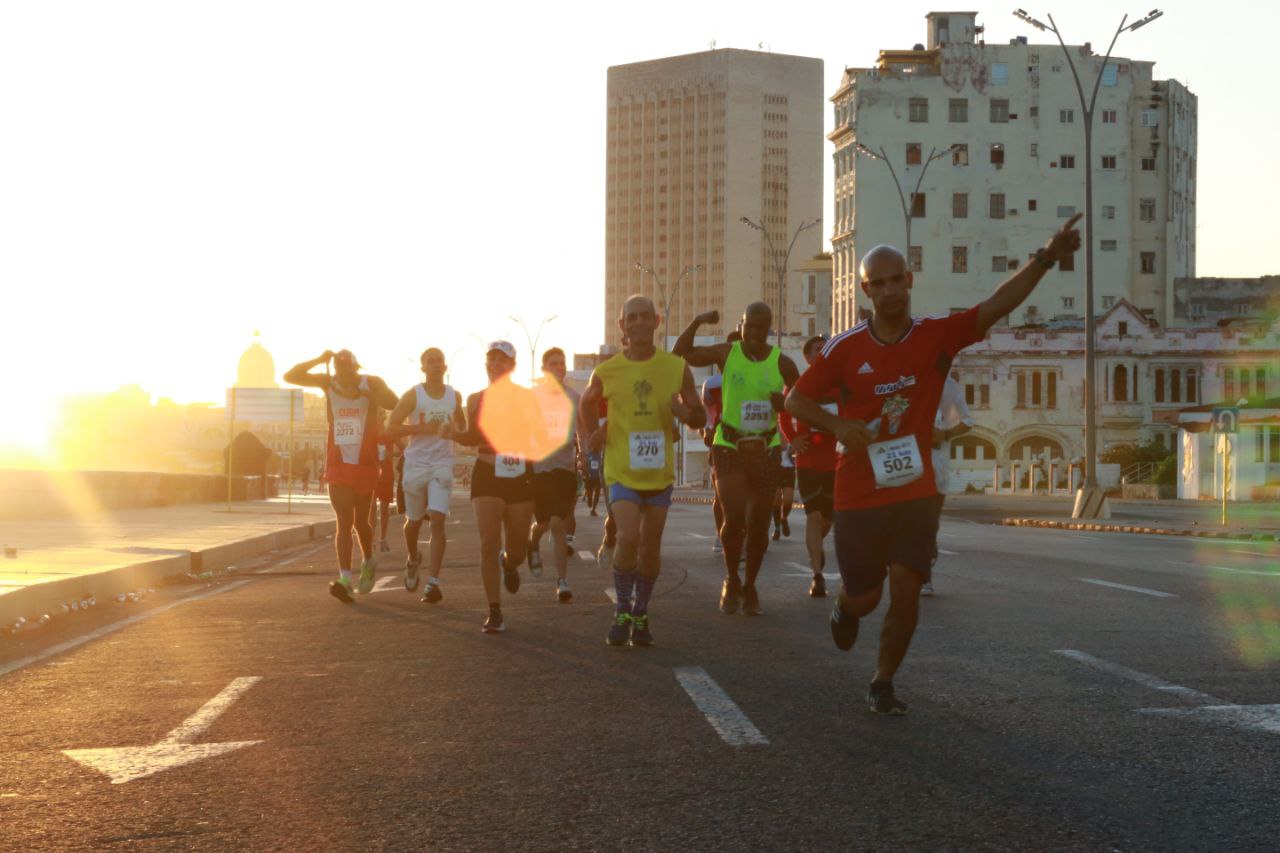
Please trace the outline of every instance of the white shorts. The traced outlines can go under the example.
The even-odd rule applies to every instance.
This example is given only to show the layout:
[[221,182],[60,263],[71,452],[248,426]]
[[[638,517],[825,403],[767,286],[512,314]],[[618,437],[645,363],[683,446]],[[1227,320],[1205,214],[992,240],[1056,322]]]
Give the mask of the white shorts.
[[427,467],[407,466],[403,473],[403,486],[407,519],[419,521],[425,518],[429,510],[446,516],[449,511],[451,494],[453,483],[453,463]]

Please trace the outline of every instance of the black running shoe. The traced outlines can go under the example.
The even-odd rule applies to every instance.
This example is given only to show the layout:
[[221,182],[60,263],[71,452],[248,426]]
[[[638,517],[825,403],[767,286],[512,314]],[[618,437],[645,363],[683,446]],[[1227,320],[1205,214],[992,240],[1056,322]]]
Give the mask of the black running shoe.
[[825,579],[821,573],[813,577],[809,590],[810,597],[819,598],[823,598],[827,595]]
[[622,646],[627,644],[631,636],[631,628],[632,618],[630,613],[615,613],[615,623],[610,627],[606,639],[607,644],[613,646]]
[[350,604],[354,602],[350,581],[337,580],[330,583],[329,587],[329,591],[332,596],[344,603]]
[[521,579],[518,571],[518,567],[508,567],[508,562],[507,553],[504,548],[500,553],[500,564],[503,574],[505,587],[509,593],[513,594],[517,593],[520,587]]
[[741,591],[740,582],[735,578],[726,578],[722,586],[722,592],[720,598],[720,608],[723,613],[727,615],[731,615],[736,614],[739,608]]
[[844,611],[837,598],[830,617],[830,627],[833,640],[836,646],[846,652],[852,648],[858,636],[859,618]]
[[781,531],[779,526],[775,524],[773,529],[772,538],[773,541],[778,541],[781,536]]
[[892,682],[873,682],[870,686],[867,699],[870,711],[877,714],[886,715],[906,715],[909,707],[895,696]]
[[630,637],[630,645],[634,647],[645,647],[653,645],[653,637],[649,627],[649,619],[646,613],[632,617],[632,621]]
[[434,604],[440,602],[443,597],[442,593],[438,585],[433,583],[428,582],[420,599],[420,603],[429,604]]
[[783,536],[789,538],[791,535],[791,531],[788,518],[784,516],[781,523],[782,527]]
[[482,627],[483,633],[499,633],[505,631],[505,624],[501,610],[499,605],[490,604],[489,609],[489,613]]
[[758,616],[763,614],[759,599],[758,592],[754,585],[750,585],[742,587],[742,614],[748,616]]

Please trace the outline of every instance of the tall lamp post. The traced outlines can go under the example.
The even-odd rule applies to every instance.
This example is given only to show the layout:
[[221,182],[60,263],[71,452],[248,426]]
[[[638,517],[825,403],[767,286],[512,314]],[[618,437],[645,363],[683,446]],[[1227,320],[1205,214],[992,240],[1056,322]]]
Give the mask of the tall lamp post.
[[531,356],[530,360],[531,384],[536,381],[536,355],[537,343],[545,325],[557,319],[558,315],[545,316],[539,324],[535,333],[531,336],[528,327],[524,321],[513,315],[509,315],[509,319],[518,324],[524,332],[530,349]]
[[1088,100],[1072,56],[1052,16],[1048,15],[1048,25],[1034,18],[1022,9],[1016,9],[1013,15],[1041,31],[1052,32],[1058,40],[1074,80],[1083,116],[1085,163],[1085,310],[1086,314],[1085,451],[1085,484],[1076,501],[1072,517],[1097,517],[1103,510],[1104,501],[1096,477],[1097,432],[1096,415],[1095,317],[1094,308],[1094,262],[1092,170],[1092,131],[1094,110],[1103,77],[1113,49],[1121,33],[1138,29],[1162,16],[1163,12],[1155,8],[1144,17],[1128,24],[1128,15],[1123,16],[1104,57]]
[[908,197],[904,192],[896,171],[882,146],[879,150],[874,150],[860,142],[854,144],[858,152],[871,159],[883,162],[889,170],[897,189],[904,218],[906,245],[906,255],[910,256],[911,240],[912,210],[921,185],[931,163],[954,152],[959,146],[953,145],[941,150],[932,147],[929,157],[923,161],[921,171],[914,188]]
[[802,221],[792,238],[779,263],[779,253],[775,250],[768,231],[755,221],[744,216],[739,219],[741,224],[745,225],[763,234],[778,278],[778,296],[779,314],[776,331],[777,345],[781,348],[783,331],[785,324],[785,295],[786,277],[789,261],[789,257],[800,234],[805,231],[820,224],[821,216],[811,222]]
[[[676,324],[671,322],[670,309],[671,303],[678,293],[681,283],[686,276],[703,269],[703,265],[691,265],[685,268],[678,277],[674,285],[669,292],[663,279],[651,268],[636,260],[634,268],[652,276],[657,286],[660,298],[663,304],[662,315],[668,329],[676,329],[678,334],[681,328]],[[667,336],[664,332],[662,336],[662,350],[667,351]]]

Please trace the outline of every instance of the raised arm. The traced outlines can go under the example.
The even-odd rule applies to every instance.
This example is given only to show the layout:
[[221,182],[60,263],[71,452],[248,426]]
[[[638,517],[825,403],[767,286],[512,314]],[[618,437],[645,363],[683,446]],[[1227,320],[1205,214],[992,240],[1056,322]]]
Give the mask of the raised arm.
[[[782,376],[785,387],[794,387],[799,378],[799,372],[793,361],[786,354],[781,354],[779,358],[779,370]],[[785,405],[785,398],[783,394],[775,392],[770,398],[775,412],[783,413]]]
[[672,396],[672,413],[682,422],[695,429],[699,429],[705,426],[707,419],[707,414],[701,400],[690,369],[686,364],[684,368],[681,392]]
[[1035,257],[1002,283],[995,292],[978,306],[978,332],[984,336],[992,325],[1015,310],[1033,291],[1046,272],[1060,260],[1071,255],[1081,247],[1081,236],[1075,225],[1083,215],[1078,213],[1050,238],[1045,247],[1037,251]]
[[329,390],[329,376],[309,373],[312,369],[331,360],[335,354],[327,349],[322,355],[315,359],[302,362],[289,369],[283,376],[284,381],[290,384],[305,387],[314,387]]
[[705,347],[693,345],[700,325],[719,322],[719,311],[713,310],[698,315],[682,333],[673,347],[672,353],[682,357],[692,366],[704,367],[714,364],[722,367],[730,349],[730,344],[720,343]]

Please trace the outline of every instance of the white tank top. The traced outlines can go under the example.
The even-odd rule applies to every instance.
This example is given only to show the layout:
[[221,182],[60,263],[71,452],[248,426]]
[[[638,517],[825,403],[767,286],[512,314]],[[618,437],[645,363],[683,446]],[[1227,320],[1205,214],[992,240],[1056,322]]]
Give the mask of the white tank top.
[[[333,382],[327,395],[330,411],[333,444],[338,447],[345,464],[358,464],[361,450],[364,440],[370,400],[364,396],[349,398],[342,395]],[[368,379],[362,376],[357,386],[360,391],[369,391]]]
[[[454,441],[434,436],[412,435],[404,452],[405,466],[430,467],[453,464],[454,459]],[[426,392],[425,385],[421,383],[415,386],[416,405],[408,420],[409,424],[445,423],[451,420],[458,406],[458,393],[450,386],[446,385],[441,399],[433,399]]]

